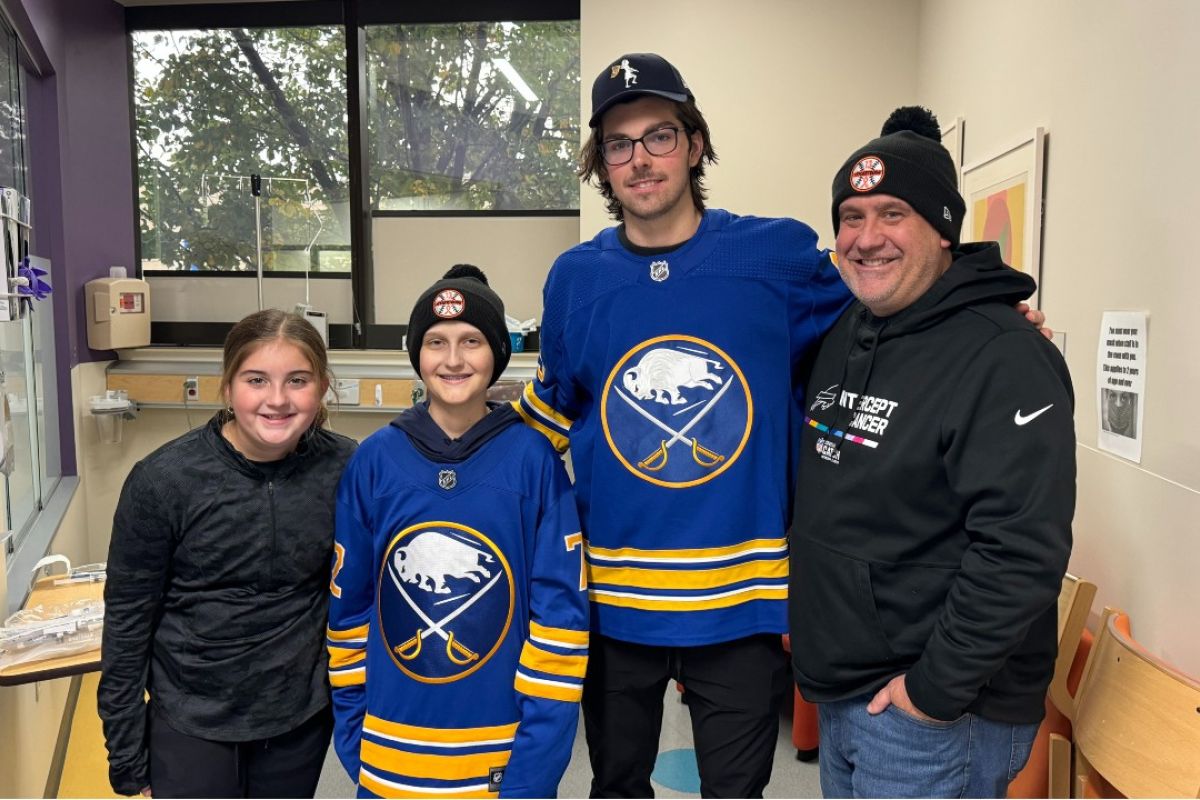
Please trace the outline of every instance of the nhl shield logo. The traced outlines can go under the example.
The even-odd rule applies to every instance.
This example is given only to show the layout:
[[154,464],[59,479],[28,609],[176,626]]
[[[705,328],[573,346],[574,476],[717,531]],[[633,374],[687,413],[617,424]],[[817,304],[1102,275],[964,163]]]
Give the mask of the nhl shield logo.
[[438,476],[438,485],[445,490],[452,490],[457,484],[457,478],[455,470],[440,470]]
[[417,524],[398,533],[385,550],[379,578],[379,630],[392,663],[409,676],[424,683],[447,683],[467,676],[482,666],[500,647],[512,622],[515,593],[511,569],[504,555],[488,537],[478,530],[450,521],[436,521]]
[[748,383],[740,368],[724,350],[709,342],[683,333],[652,338],[633,346],[611,369],[601,400],[601,423],[612,454],[629,471],[644,481],[668,488],[686,488],[712,480],[736,462],[746,447],[753,421],[753,403]]
[[665,281],[669,276],[669,266],[668,262],[664,260],[652,262],[649,267],[649,274],[653,281],[660,282]]

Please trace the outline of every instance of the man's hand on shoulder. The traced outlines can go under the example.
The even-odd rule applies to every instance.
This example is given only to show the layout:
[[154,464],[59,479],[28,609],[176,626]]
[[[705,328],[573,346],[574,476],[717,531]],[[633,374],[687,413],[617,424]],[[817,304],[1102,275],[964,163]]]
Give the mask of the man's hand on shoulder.
[[1041,310],[1033,309],[1025,302],[1019,302],[1016,306],[1016,310],[1024,315],[1029,322],[1034,325],[1043,336],[1049,340],[1053,340],[1053,330],[1045,326],[1045,315]]
[[905,674],[901,674],[890,680],[888,684],[879,690],[868,704],[867,709],[868,713],[874,715],[884,712],[889,705],[894,705],[903,711],[919,719],[930,721],[937,721],[915,707],[909,697],[906,689]]

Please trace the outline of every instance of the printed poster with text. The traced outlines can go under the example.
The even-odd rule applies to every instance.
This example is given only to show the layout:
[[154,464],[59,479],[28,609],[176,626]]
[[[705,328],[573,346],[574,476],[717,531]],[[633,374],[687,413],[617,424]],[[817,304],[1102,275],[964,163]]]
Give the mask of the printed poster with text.
[[1098,410],[1098,448],[1140,464],[1142,450],[1148,316],[1146,312],[1109,311],[1103,313],[1100,332],[1097,364]]

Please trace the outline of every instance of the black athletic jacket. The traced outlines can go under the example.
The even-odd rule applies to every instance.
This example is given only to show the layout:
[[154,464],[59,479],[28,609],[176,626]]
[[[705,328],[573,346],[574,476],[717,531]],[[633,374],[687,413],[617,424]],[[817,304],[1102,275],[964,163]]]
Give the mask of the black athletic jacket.
[[118,793],[135,794],[148,784],[145,690],[172,728],[188,735],[222,741],[249,741],[289,732],[329,703],[325,642],[335,491],[342,469],[356,446],[351,439],[321,429],[306,434],[295,453],[263,470],[242,457],[220,434],[221,413],[207,424],[167,444],[136,464],[125,483],[115,515],[109,553],[98,704],[109,754],[111,784]]
[[797,683],[808,700],[833,701],[875,691],[902,672],[913,704],[932,717],[950,721],[968,711],[1005,723],[1039,721],[1057,650],[1056,600],[1070,551],[1075,492],[1075,451],[1072,385],[1061,354],[1010,307],[1034,289],[1032,279],[1003,265],[996,244],[963,244],[949,270],[914,304],[889,318],[876,318],[859,302],[850,307],[823,341],[809,384],[791,547],[790,622]]

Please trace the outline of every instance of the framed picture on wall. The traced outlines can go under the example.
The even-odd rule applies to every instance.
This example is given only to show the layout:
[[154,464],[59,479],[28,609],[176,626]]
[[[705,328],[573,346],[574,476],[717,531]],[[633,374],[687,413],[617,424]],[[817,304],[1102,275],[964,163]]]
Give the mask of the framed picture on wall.
[[950,124],[941,128],[941,142],[949,152],[954,163],[959,189],[962,190],[962,163],[964,148],[964,129],[965,121],[963,117],[959,116]]
[[[1004,262],[1040,281],[1040,252],[1042,229],[1043,183],[1046,131],[1039,126],[1030,136],[990,157],[964,166],[962,170],[962,191],[966,204],[963,241],[995,241],[999,243]],[[1028,302],[1036,308],[1038,297],[1036,293]]]

